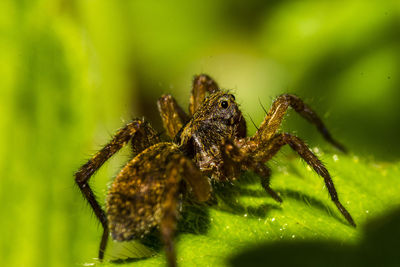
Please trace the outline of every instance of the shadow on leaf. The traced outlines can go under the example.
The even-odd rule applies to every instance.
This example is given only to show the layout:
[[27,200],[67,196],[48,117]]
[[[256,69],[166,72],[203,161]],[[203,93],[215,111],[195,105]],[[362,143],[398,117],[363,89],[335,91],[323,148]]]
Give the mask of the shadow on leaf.
[[318,241],[286,241],[254,247],[240,253],[229,259],[230,266],[335,266],[400,266],[400,255],[398,252],[400,245],[400,208],[387,214],[368,223],[363,229],[363,239],[359,245],[347,245],[336,242]]
[[265,218],[269,212],[273,209],[280,209],[280,205],[267,203],[255,206],[251,205],[243,205],[239,199],[244,196],[258,197],[262,197],[269,198],[268,193],[262,190],[257,190],[245,188],[242,186],[252,184],[259,181],[258,177],[252,176],[248,176],[244,175],[244,178],[237,181],[233,183],[225,182],[227,183],[215,183],[213,186],[214,192],[218,201],[217,209],[223,212],[228,212],[234,214],[241,215],[246,214],[251,217],[258,218]]
[[287,198],[291,198],[297,201],[305,203],[303,204],[310,207],[311,208],[309,209],[314,208],[326,213],[328,215],[347,225],[348,225],[347,221],[343,219],[341,215],[337,212],[332,209],[326,204],[330,202],[325,203],[315,198],[298,191],[290,190],[281,190],[280,193],[283,199],[284,202],[286,197]]

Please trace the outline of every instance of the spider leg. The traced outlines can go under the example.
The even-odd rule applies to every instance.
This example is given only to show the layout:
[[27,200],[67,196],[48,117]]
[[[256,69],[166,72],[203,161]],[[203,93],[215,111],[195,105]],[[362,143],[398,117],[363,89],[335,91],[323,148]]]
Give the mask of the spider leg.
[[264,164],[257,164],[257,165],[253,167],[253,171],[259,176],[261,180],[261,184],[268,194],[276,201],[282,203],[282,200],[280,196],[270,187],[270,183],[271,169]]
[[165,247],[168,265],[172,267],[176,266],[176,254],[173,241],[176,228],[177,215],[177,201],[178,195],[174,190],[170,190],[167,194],[166,203],[164,207],[164,215],[160,225],[161,236],[163,240]]
[[200,171],[191,160],[182,155],[177,156],[168,164],[166,174],[167,172],[167,180],[165,186],[166,190],[163,208],[163,216],[160,225],[161,236],[165,245],[168,264],[171,267],[176,266],[176,255],[173,240],[178,216],[177,205],[179,194],[178,182],[182,179],[188,183],[196,199],[202,202],[207,201],[210,196],[211,187],[207,178],[202,175]]
[[[96,199],[96,197],[88,183],[92,175],[112,156],[130,141],[136,134],[142,130],[150,132],[155,132],[149,125],[141,120],[134,120],[121,129],[114,135],[113,139],[98,152],[85,164],[75,173],[75,180],[85,198],[89,203],[104,229],[100,245],[99,254],[99,259],[103,259],[108,237],[109,229],[108,230],[107,219],[105,213]],[[141,142],[140,146],[137,150],[143,150],[145,145],[149,145],[150,143],[158,141],[156,136],[152,136],[145,141]]]
[[323,178],[326,186],[330,195],[332,201],[334,202],[338,209],[350,224],[355,227],[356,225],[350,214],[340,202],[334,185],[331,177],[328,171],[323,164],[311,151],[303,141],[299,138],[295,136],[285,133],[275,135],[270,142],[267,149],[262,154],[258,154],[256,161],[265,162],[272,158],[279,150],[283,146],[287,144],[303,158],[309,166],[313,168],[315,172]]
[[271,172],[270,168],[265,165],[262,161],[253,160],[251,154],[247,154],[236,145],[229,141],[225,141],[224,148],[220,150],[222,151],[223,165],[223,173],[227,178],[228,180],[240,175],[240,169],[251,169],[256,174],[260,177],[261,183],[262,186],[271,197],[278,202],[282,203],[282,200],[278,194],[270,187],[270,180]]
[[195,76],[193,81],[191,94],[190,99],[189,109],[190,115],[193,115],[202,103],[206,96],[206,93],[213,93],[219,91],[219,89],[218,85],[212,78],[205,74],[201,74]]
[[160,134],[146,122],[142,120],[142,123],[134,134],[130,140],[131,144],[131,148],[134,155],[136,155],[140,153],[147,148],[160,142],[160,137],[159,139]]
[[160,97],[157,103],[158,107],[163,123],[164,128],[165,128],[168,135],[171,139],[175,139],[174,138],[178,132],[184,125],[189,119],[189,117],[178,104],[174,98],[170,95],[164,95]]
[[207,177],[202,174],[197,166],[193,162],[193,161],[183,156],[182,157],[179,164],[183,167],[182,176],[185,181],[190,187],[190,189],[196,200],[202,202],[206,201],[210,198],[211,194],[211,186],[209,181]]
[[316,126],[318,130],[328,142],[343,152],[346,152],[346,148],[334,139],[332,137],[322,121],[316,113],[298,97],[294,95],[289,94],[285,94],[278,97],[273,103],[271,109],[268,111],[267,115],[254,136],[251,139],[256,142],[261,142],[266,144],[271,138],[273,138],[281,124],[284,116],[289,106],[293,108],[297,112],[308,121]]

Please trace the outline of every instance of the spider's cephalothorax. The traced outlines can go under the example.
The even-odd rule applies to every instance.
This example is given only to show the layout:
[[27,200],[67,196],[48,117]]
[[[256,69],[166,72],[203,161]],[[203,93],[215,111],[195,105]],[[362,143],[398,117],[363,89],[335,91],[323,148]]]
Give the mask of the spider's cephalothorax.
[[[220,90],[216,82],[204,74],[195,77],[191,94],[188,116],[170,95],[163,95],[158,102],[158,106],[166,133],[174,141],[162,142],[157,133],[148,123],[142,120],[134,120],[118,131],[110,142],[79,169],[75,175],[75,179],[85,197],[90,204],[104,229],[99,252],[99,258],[103,259],[109,232],[116,241],[125,241],[135,238],[140,238],[155,227],[159,227],[162,239],[165,245],[168,263],[171,267],[177,265],[173,242],[173,238],[178,217],[178,207],[182,195],[187,195],[197,201],[203,202],[209,199],[212,191],[210,179],[216,182],[230,181],[238,179],[242,170],[251,170],[259,176],[263,187],[276,201],[281,202],[281,198],[270,186],[270,169],[264,164],[273,157],[283,145],[287,144],[294,150],[323,178],[332,200],[349,223],[356,226],[350,214],[341,204],[328,171],[299,137],[277,131],[289,106],[311,123],[315,125],[327,141],[344,152],[344,147],[334,140],[315,112],[296,96],[288,94],[282,95],[276,99],[254,136],[246,137],[246,124],[233,95],[229,92]],[[113,182],[107,195],[105,212],[101,207],[88,184],[89,179],[102,164],[129,142],[131,143],[134,156],[119,173]]]
[[[235,97],[231,93],[219,91],[214,93],[207,97],[190,120],[182,129],[175,138],[180,146],[182,151],[186,151],[188,156],[192,158],[203,174],[209,175],[216,180],[226,180],[230,178],[225,176],[227,173],[222,170],[223,164],[223,153],[224,145],[226,140],[237,140],[246,136],[246,126],[245,121],[235,101]],[[230,177],[231,180],[236,177]]]

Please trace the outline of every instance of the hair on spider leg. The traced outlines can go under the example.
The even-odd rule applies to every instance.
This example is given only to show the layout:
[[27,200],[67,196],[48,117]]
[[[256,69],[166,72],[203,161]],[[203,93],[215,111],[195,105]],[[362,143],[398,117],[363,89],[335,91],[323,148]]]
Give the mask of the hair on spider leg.
[[254,126],[257,130],[258,132],[259,129],[257,125],[255,123],[250,115],[251,114],[247,114],[247,116],[251,121]]
[[259,103],[261,106],[266,116],[268,113],[268,112],[263,105],[260,98],[258,98],[259,102]]

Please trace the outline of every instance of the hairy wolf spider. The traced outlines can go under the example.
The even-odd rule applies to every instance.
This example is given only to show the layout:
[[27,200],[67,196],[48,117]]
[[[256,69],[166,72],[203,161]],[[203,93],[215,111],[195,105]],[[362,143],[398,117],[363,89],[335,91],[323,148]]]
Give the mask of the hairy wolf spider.
[[[184,112],[171,95],[163,95],[158,101],[158,106],[166,132],[173,141],[165,142],[161,141],[157,132],[144,120],[137,119],[130,122],[116,133],[110,142],[77,171],[74,178],[84,196],[91,206],[104,229],[100,245],[99,258],[103,258],[110,230],[112,238],[118,241],[125,241],[142,237],[155,227],[159,227],[162,239],[165,245],[167,260],[170,266],[176,266],[176,258],[173,241],[178,217],[178,205],[184,195],[188,195],[201,202],[208,201],[212,191],[210,181],[219,182],[239,179],[241,170],[253,170],[260,178],[262,187],[278,202],[282,201],[280,197],[270,186],[270,170],[264,163],[271,159],[281,147],[287,144],[295,151],[323,178],[332,200],[342,214],[351,225],[356,226],[352,217],[340,202],[332,180],[326,168],[300,138],[289,134],[277,132],[289,106],[316,127],[326,140],[343,152],[345,148],[333,139],[321,120],[312,109],[296,96],[288,94],[281,95],[275,100],[261,125],[253,136],[246,138],[246,124],[233,95],[229,92],[220,90],[216,82],[205,74],[194,77],[189,106],[189,116]],[[106,210],[102,209],[88,183],[90,178],[103,164],[107,160],[129,142],[130,141],[134,156],[119,173],[109,189],[106,200]]]

